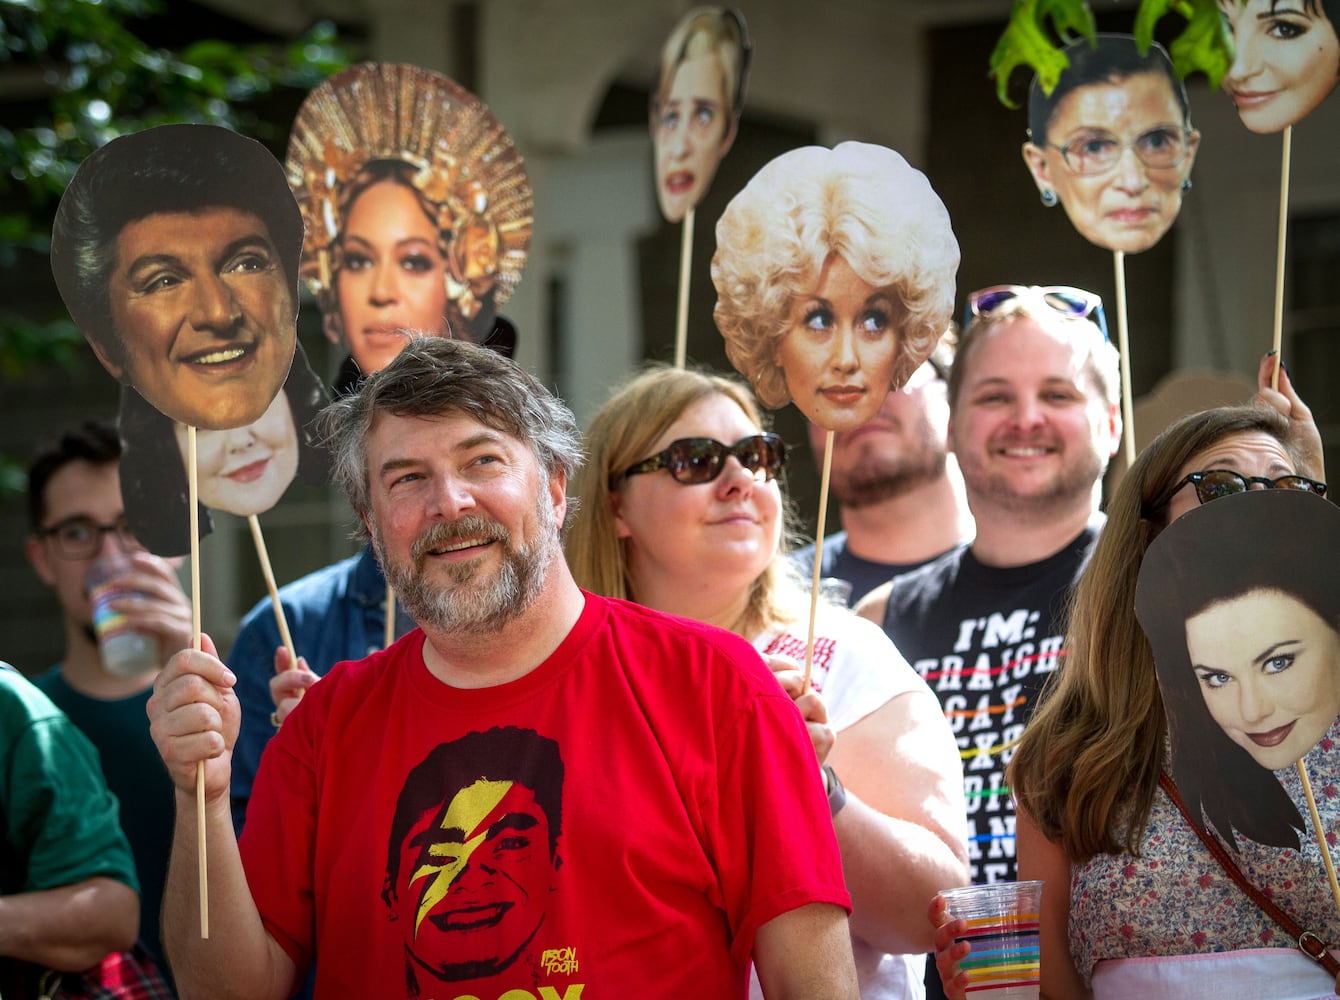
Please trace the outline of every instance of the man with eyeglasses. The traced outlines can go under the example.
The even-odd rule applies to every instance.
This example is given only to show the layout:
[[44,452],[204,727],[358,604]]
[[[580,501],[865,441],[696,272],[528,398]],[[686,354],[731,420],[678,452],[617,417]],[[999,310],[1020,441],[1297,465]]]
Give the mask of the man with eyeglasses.
[[[1047,676],[1059,667],[1066,603],[1104,520],[1098,509],[1102,473],[1120,441],[1119,356],[1106,338],[1100,299],[1091,293],[1067,287],[995,286],[969,295],[968,318],[948,380],[949,443],[959,463],[976,529],[975,539],[871,592],[856,610],[879,623],[940,699],[963,754],[970,868],[974,883],[1015,880],[1014,811],[1004,779],[1005,764]],[[926,975],[929,996],[942,996],[933,959]]]
[[132,595],[114,603],[130,628],[155,637],[162,661],[191,643],[191,607],[170,563],[144,550],[126,528],[118,468],[122,450],[115,426],[105,422],[89,422],[68,431],[34,457],[28,471],[28,502],[31,532],[26,544],[26,557],[41,580],[53,589],[63,611],[64,651],[60,662],[34,681],[97,748],[109,787],[121,802],[120,821],[134,853],[142,889],[141,940],[163,970],[158,914],[171,838],[173,791],[150,737],[145,711],[158,666],[125,677],[111,672],[104,663],[94,630],[86,577],[99,556],[118,552],[129,556],[132,568],[114,582]]
[[[758,654],[743,639],[721,630],[580,591],[563,557],[559,533],[568,511],[567,482],[581,455],[575,419],[565,405],[513,362],[468,342],[432,337],[415,340],[357,391],[330,404],[321,417],[336,474],[396,593],[420,626],[386,649],[339,665],[311,685],[270,742],[257,774],[240,843],[234,838],[230,802],[231,755],[241,716],[232,673],[211,652],[182,651],[160,673],[149,708],[159,749],[177,788],[177,815],[163,922],[175,971],[185,993],[279,1000],[290,995],[315,958],[315,995],[461,997],[682,995],[744,998],[751,958],[768,998],[857,998],[846,891],[830,810],[805,724]],[[504,772],[491,768],[424,796],[418,779],[450,745],[492,732],[503,745],[491,759],[535,763],[550,743],[560,765]],[[198,934],[196,772],[203,764],[211,937]]]
[[[873,419],[852,431],[834,433],[830,473],[830,493],[839,503],[840,530],[824,538],[820,576],[849,583],[848,605],[853,607],[866,594],[890,578],[912,570],[973,537],[973,525],[956,460],[947,453],[948,408],[946,379],[953,360],[953,334],[946,333],[931,355],[900,390],[890,393]],[[822,465],[826,430],[810,422],[809,441],[816,464]],[[814,544],[796,550],[793,558],[807,579],[812,571]]]

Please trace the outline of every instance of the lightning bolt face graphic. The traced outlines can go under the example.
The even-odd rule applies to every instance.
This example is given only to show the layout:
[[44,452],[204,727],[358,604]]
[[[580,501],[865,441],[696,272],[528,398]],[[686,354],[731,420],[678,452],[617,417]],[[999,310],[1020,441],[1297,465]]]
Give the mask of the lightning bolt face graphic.
[[[416,914],[414,933],[416,937],[423,920],[447,895],[452,885],[465,869],[474,853],[487,839],[491,825],[502,813],[502,804],[514,786],[514,782],[481,780],[457,793],[449,805],[439,825],[442,831],[453,831],[428,844],[427,852],[429,860],[416,867],[409,881],[410,886],[425,880]],[[465,831],[464,840],[453,839],[454,831]]]

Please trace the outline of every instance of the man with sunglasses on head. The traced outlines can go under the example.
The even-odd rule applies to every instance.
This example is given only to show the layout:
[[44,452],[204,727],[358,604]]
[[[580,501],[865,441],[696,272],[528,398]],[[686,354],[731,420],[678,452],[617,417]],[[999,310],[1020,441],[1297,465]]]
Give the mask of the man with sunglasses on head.
[[[332,403],[321,417],[336,476],[399,597],[419,626],[387,649],[338,665],[310,687],[270,742],[255,780],[240,845],[234,836],[229,799],[231,757],[240,715],[232,673],[205,647],[178,653],[161,674],[149,706],[154,734],[176,787],[177,818],[163,921],[177,979],[191,994],[281,1000],[296,987],[316,954],[315,996],[745,996],[751,959],[768,997],[856,1000],[857,986],[847,917],[850,907],[827,798],[803,719],[756,652],[737,635],[579,590],[563,557],[559,533],[569,511],[565,488],[581,454],[575,420],[565,405],[511,361],[466,341],[419,338],[354,393]],[[507,769],[480,768],[423,794],[411,788],[421,765],[480,733],[504,742]],[[197,835],[208,838],[210,938],[198,934]],[[196,766],[203,766],[205,831],[197,830]],[[557,759],[535,768],[540,750]]]
[[[954,334],[946,332],[929,357],[899,391],[890,392],[875,417],[855,430],[833,434],[829,492],[839,503],[840,530],[824,538],[820,576],[850,584],[849,605],[854,606],[864,595],[891,578],[914,569],[973,537],[973,525],[956,460],[947,453],[948,404],[946,382],[954,354]],[[809,439],[816,465],[822,466],[827,431],[810,422]],[[814,544],[796,550],[793,558],[808,580],[813,568]]]
[[[1011,743],[1017,739],[1048,675],[1060,666],[1066,603],[1103,522],[1098,509],[1102,474],[1120,441],[1119,358],[1107,339],[1099,297],[1078,289],[998,286],[970,294],[967,319],[948,380],[949,444],[959,463],[976,529],[975,539],[872,591],[857,607],[858,613],[879,623],[940,699],[963,756],[969,860],[974,883],[1015,880],[1014,808],[1003,778]],[[927,973],[928,996],[942,996],[933,959]]]
[[[120,799],[120,822],[133,850],[142,888],[141,940],[157,964],[165,970],[159,934],[158,914],[171,838],[173,794],[149,734],[145,710],[158,669],[174,652],[192,644],[191,606],[169,562],[144,550],[126,527],[120,484],[121,444],[114,424],[90,422],[69,430],[35,456],[28,469],[28,502],[31,530],[25,549],[29,564],[60,601],[65,645],[61,661],[34,681],[97,748],[109,788]],[[126,557],[108,584],[126,592],[110,604],[124,619],[124,629],[147,636],[157,656],[128,672],[108,666],[95,635],[89,588],[89,572],[101,559],[118,554]]]

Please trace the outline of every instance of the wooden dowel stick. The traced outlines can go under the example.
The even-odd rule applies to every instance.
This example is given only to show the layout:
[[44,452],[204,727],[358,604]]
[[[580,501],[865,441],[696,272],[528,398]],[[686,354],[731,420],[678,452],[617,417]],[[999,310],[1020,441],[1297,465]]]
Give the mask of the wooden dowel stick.
[[1131,383],[1130,350],[1129,345],[1126,290],[1124,268],[1124,251],[1114,251],[1114,265],[1116,292],[1116,307],[1121,386],[1124,452],[1127,470],[1135,462],[1136,454],[1133,407],[1133,391]]
[[248,516],[248,521],[266,585],[272,602],[272,606],[283,645],[289,653],[290,670],[297,667],[297,655],[288,624],[283,610],[270,561],[257,515],[253,514]]
[[[192,645],[195,652],[202,649],[200,582],[197,445],[196,427],[188,426],[187,442],[188,446],[188,496],[191,578],[192,624]],[[202,939],[209,939],[208,905],[208,871],[206,825],[204,761],[199,761],[196,768],[197,843],[200,914],[200,931]]]
[[393,643],[395,639],[396,597],[392,586],[388,580],[386,587],[385,608],[384,644],[382,648],[389,648]]
[[1285,266],[1291,156],[1292,124],[1283,129],[1282,140],[1282,156],[1277,241],[1276,281],[1273,323],[1273,348],[1275,352],[1275,363],[1272,375],[1272,389],[1278,389],[1279,372],[1282,356],[1282,332],[1284,297]]
[[826,513],[834,435],[833,430],[826,430],[824,456],[822,469],[816,530],[816,538],[804,670],[803,691],[809,691],[812,668],[816,616],[820,590],[820,586]]
[[680,266],[676,316],[675,367],[684,368],[686,363],[687,316],[689,297],[695,210],[691,207],[686,213],[682,223]]
[[1323,862],[1329,881],[1332,893],[1338,912],[1340,912],[1340,885],[1321,823],[1309,777],[1305,766],[1304,759],[1300,758],[1295,765],[1301,781],[1311,820],[1315,838],[1320,849]]

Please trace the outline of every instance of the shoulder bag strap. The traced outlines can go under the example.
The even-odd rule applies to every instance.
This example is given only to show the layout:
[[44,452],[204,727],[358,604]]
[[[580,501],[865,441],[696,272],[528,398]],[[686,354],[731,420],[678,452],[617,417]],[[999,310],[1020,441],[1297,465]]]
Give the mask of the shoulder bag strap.
[[1264,912],[1283,928],[1295,941],[1300,951],[1319,964],[1332,976],[1340,975],[1340,963],[1329,951],[1325,942],[1313,931],[1303,929],[1293,918],[1274,903],[1247,880],[1220,842],[1209,833],[1200,822],[1191,817],[1171,777],[1165,772],[1160,772],[1160,785],[1190,826],[1227,874],[1256,904]]

